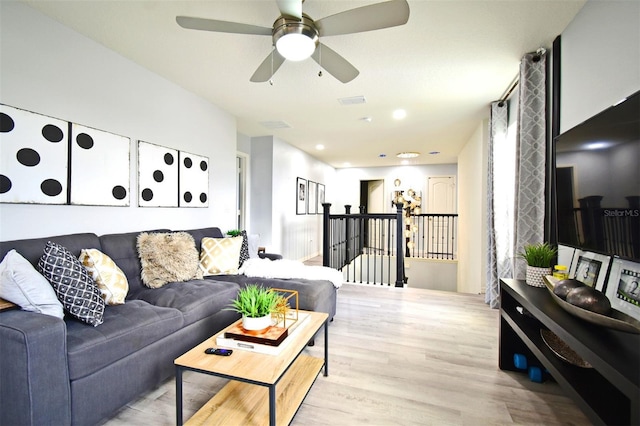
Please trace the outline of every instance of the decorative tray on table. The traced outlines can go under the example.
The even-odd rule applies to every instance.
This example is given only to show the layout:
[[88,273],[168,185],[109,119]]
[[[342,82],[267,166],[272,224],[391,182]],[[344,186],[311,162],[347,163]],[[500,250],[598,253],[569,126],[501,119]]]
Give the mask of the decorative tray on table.
[[608,315],[604,315],[584,309],[580,307],[570,304],[555,294],[553,291],[556,283],[560,280],[552,276],[545,276],[543,281],[554,299],[563,309],[573,315],[591,323],[629,333],[640,334],[640,321],[624,313],[612,308]]

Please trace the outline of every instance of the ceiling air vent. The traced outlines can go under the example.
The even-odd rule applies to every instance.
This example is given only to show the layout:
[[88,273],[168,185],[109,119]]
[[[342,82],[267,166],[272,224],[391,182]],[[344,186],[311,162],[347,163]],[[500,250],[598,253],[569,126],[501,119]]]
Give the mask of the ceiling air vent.
[[283,121],[265,121],[258,124],[260,124],[266,128],[271,129],[278,129],[291,128],[291,126],[287,123]]
[[366,100],[364,96],[355,96],[353,97],[341,98],[337,101],[342,105],[351,105],[362,104],[366,103]]

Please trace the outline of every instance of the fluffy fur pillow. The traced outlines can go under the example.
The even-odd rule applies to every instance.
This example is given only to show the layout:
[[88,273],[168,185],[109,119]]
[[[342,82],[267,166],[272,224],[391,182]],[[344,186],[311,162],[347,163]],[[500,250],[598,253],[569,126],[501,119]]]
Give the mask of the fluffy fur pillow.
[[170,282],[181,282],[193,279],[201,279],[203,275],[199,267],[199,254],[196,248],[194,238],[186,232],[175,232],[173,233],[142,233],[138,235],[137,242],[138,253],[141,261],[141,278],[144,284],[151,288],[158,288]]

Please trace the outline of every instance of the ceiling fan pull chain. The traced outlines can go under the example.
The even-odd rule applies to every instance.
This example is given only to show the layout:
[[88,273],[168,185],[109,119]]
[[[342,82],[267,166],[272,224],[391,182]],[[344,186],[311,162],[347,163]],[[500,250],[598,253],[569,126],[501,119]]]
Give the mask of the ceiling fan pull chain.
[[322,67],[322,44],[319,44],[318,49],[319,47],[318,64],[319,64],[321,68],[318,73],[318,77],[322,77],[323,76]]
[[269,79],[269,83],[272,87],[273,86],[273,82],[272,78],[274,74],[274,55],[275,49],[273,49],[271,55],[271,78]]

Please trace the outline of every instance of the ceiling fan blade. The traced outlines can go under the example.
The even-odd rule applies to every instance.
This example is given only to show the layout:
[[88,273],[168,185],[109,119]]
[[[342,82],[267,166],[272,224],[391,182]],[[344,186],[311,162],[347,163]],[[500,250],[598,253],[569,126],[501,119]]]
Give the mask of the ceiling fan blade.
[[320,36],[329,36],[356,33],[380,29],[402,25],[407,22],[410,15],[409,6],[406,0],[393,0],[361,7],[349,10],[320,19],[315,21]]
[[272,35],[272,28],[258,26],[246,24],[231,22],[209,19],[189,17],[181,16],[176,17],[176,22],[182,27],[186,29],[190,29],[207,31],[231,33],[257,35]]
[[285,61],[285,58],[278,53],[275,48],[265,59],[259,66],[254,73],[250,79],[251,82],[265,82],[271,79],[271,78]]
[[348,83],[359,75],[359,71],[350,63],[340,55],[322,43],[319,44],[311,57],[323,68],[337,79],[343,83]]
[[293,18],[301,21],[302,15],[302,0],[276,0],[277,5],[280,11],[283,16]]

